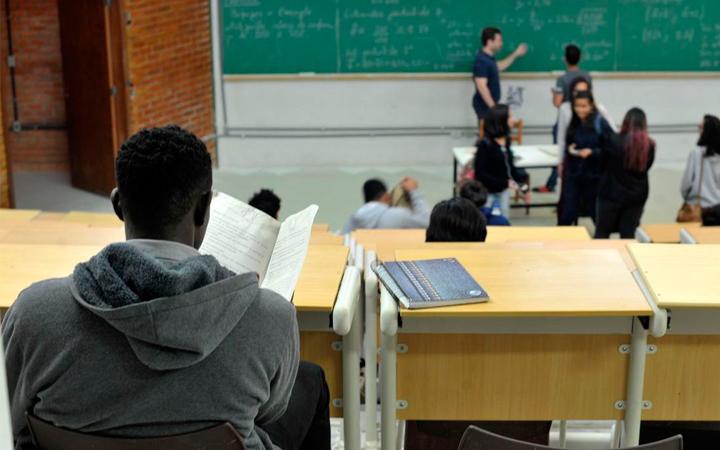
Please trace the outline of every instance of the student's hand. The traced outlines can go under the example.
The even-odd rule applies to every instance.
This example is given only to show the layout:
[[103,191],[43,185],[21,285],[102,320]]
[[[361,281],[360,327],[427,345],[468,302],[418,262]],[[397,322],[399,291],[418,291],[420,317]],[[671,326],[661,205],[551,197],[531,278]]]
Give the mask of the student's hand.
[[519,187],[516,181],[512,179],[511,179],[509,180],[508,181],[508,187],[511,189],[516,191],[519,190]]
[[525,43],[521,43],[516,49],[514,53],[516,57],[520,57],[524,56],[527,52],[528,49],[526,44]]
[[405,177],[401,182],[400,184],[403,190],[408,193],[415,191],[418,187],[418,181],[411,177]]
[[592,150],[588,148],[586,148],[579,150],[578,156],[584,159],[588,158],[589,157],[593,154]]

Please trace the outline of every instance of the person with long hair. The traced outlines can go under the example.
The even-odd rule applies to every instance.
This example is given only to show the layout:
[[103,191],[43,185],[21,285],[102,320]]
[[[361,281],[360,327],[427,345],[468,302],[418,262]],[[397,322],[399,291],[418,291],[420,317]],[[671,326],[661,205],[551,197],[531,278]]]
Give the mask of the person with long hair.
[[595,221],[596,200],[601,171],[600,166],[600,153],[608,144],[613,132],[609,124],[599,113],[595,105],[592,93],[587,91],[576,93],[572,101],[572,117],[567,131],[564,152],[562,193],[558,207],[558,225],[574,225],[580,216],[589,216]]
[[483,124],[484,136],[476,145],[477,149],[474,161],[474,167],[475,179],[481,182],[487,189],[489,194],[486,206],[493,208],[498,204],[503,216],[509,217],[510,209],[510,189],[518,189],[520,184],[527,183],[527,175],[516,168],[513,161],[514,157],[510,147],[511,140],[510,135],[512,119],[507,105],[496,105],[489,110]]
[[690,152],[681,185],[681,193],[685,202],[698,204],[703,208],[711,207],[720,203],[720,119],[712,115],[705,115],[700,126],[700,136],[697,143],[698,147]]
[[620,133],[611,137],[610,144],[600,154],[602,173],[598,190],[595,238],[608,239],[613,232],[619,232],[621,239],[632,239],[640,221],[649,192],[648,173],[653,163],[655,155],[655,142],[648,136],[646,115],[642,109],[634,107],[627,112],[623,121]]

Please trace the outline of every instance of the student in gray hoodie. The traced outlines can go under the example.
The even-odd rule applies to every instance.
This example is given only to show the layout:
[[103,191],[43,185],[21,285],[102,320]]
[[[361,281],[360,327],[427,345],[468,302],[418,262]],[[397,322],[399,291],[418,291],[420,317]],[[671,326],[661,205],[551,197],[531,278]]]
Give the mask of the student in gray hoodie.
[[343,229],[343,233],[348,233],[356,229],[365,229],[416,228],[427,228],[430,216],[430,210],[422,195],[418,191],[418,184],[416,180],[410,177],[405,177],[400,184],[409,199],[411,208],[391,206],[391,197],[384,182],[378,179],[370,179],[363,184],[363,192],[366,203],[355,212],[350,218]]
[[26,412],[63,428],[118,437],[149,437],[191,432],[225,422],[233,423],[248,449],[330,449],[327,387],[320,367],[300,362],[298,327],[294,306],[276,293],[259,288],[256,273],[235,274],[219,264],[215,257],[198,254],[209,218],[212,180],[211,159],[204,144],[197,137],[175,126],[140,131],[123,144],[116,161],[117,187],[110,196],[116,213],[125,224],[127,242],[110,245],[65,278],[41,281],[24,290],[5,316],[2,330],[16,449],[34,449],[25,420]]

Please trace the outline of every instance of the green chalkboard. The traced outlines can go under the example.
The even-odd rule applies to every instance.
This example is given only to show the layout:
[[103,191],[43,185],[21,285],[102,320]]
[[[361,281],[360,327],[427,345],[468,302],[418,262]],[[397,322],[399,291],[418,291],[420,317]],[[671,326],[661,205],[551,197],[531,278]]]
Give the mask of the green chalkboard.
[[563,46],[572,42],[583,48],[583,67],[590,70],[609,71],[720,71],[720,0],[293,0],[223,0],[222,14],[224,74],[288,74],[310,72],[319,73],[470,72],[482,28],[491,25],[502,28],[506,52],[522,41],[528,44],[530,52],[512,67],[512,71],[545,71],[562,69]]

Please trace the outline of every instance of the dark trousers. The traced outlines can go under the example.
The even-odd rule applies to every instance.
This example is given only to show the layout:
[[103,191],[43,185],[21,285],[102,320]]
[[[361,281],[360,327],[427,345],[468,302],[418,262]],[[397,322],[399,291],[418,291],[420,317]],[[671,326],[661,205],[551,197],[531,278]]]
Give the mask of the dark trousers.
[[329,403],[330,396],[323,369],[319,366],[310,362],[301,361],[295,383],[286,412],[278,421],[260,427],[267,433],[274,444],[285,450],[327,450],[331,449],[330,434]]
[[595,222],[596,208],[596,201],[599,178],[596,176],[584,174],[583,172],[567,173],[563,180],[562,192],[558,212],[558,225],[563,225],[567,226],[576,224],[579,217],[584,216],[590,216]]
[[604,199],[598,199],[596,206],[597,210],[596,219],[596,226],[595,239],[608,239],[612,233],[619,232],[621,239],[634,239],[635,231],[640,224],[640,220],[643,213],[643,205],[628,206]]
[[[558,171],[557,167],[553,167],[550,175],[547,180],[545,184],[548,189],[553,190],[556,188],[558,179]],[[558,125],[557,120],[553,127],[552,132],[553,140],[553,144],[557,144],[557,139]]]

